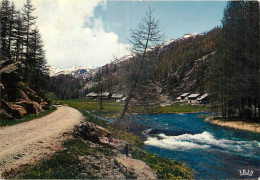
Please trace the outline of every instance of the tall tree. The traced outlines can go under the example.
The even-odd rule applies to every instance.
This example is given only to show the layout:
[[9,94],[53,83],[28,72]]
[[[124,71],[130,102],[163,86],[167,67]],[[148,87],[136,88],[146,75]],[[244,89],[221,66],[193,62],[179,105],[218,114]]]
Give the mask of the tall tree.
[[154,19],[153,14],[154,11],[149,8],[149,9],[146,13],[146,15],[142,20],[137,29],[131,30],[131,37],[130,42],[132,45],[132,52],[134,56],[135,65],[135,70],[132,74],[131,76],[132,80],[129,84],[129,89],[126,101],[122,112],[120,116],[117,121],[117,123],[121,123],[119,122],[122,121],[125,116],[126,112],[128,111],[128,107],[134,97],[140,81],[143,71],[144,73],[145,66],[147,59],[147,53],[148,49],[162,42],[163,38],[163,36],[161,33],[159,25],[159,21]]
[[30,55],[30,38],[32,34],[32,26],[36,24],[35,23],[36,17],[32,14],[35,9],[32,5],[31,2],[31,0],[27,0],[22,10],[23,20],[25,28],[25,38],[24,45],[26,49],[25,50],[25,60],[24,65],[25,63],[24,77],[27,81],[28,71],[30,63],[32,63]]
[[24,26],[22,19],[21,14],[18,10],[15,15],[16,16],[15,19],[13,29],[13,35],[14,40],[12,49],[13,53],[12,53],[16,61],[20,61],[21,63],[21,56],[23,52],[23,37],[25,29]]
[[37,27],[32,31],[32,35],[30,38],[30,48],[29,46],[30,51],[29,54],[31,59],[31,63],[29,65],[30,70],[29,71],[29,82],[33,88],[34,90],[39,91],[40,87],[42,87],[46,85],[46,82],[44,82],[42,76],[45,76],[46,74],[46,65],[45,52],[43,48],[43,43],[41,39],[41,36]]
[[1,14],[0,18],[1,24],[1,43],[1,55],[5,57],[6,57],[11,53],[8,50],[8,45],[7,47],[9,37],[8,34],[9,25],[10,9],[10,4],[9,0],[4,0],[2,1],[1,2]]

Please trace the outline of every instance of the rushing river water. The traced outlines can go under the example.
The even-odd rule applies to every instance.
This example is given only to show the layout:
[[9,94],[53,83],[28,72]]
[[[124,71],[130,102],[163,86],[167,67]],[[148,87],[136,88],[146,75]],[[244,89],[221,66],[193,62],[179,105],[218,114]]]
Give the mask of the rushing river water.
[[152,128],[146,130],[145,132],[147,139],[143,148],[148,151],[156,154],[161,157],[170,158],[183,162],[186,162],[193,170],[194,178],[200,179],[217,178],[225,179],[228,178],[259,178],[260,156],[260,138],[259,134],[230,129],[217,126],[206,122],[202,119],[196,117],[204,113],[191,113],[189,114],[170,114],[148,115],[141,115],[141,123]]

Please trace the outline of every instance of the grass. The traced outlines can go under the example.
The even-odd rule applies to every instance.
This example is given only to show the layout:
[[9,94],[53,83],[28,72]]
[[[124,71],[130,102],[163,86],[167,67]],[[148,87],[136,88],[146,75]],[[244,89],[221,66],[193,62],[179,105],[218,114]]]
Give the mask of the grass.
[[[103,109],[105,110],[99,110],[100,106],[99,101],[95,100],[79,99],[72,99],[74,100],[69,100],[57,101],[57,103],[62,104],[67,104],[67,105],[81,110],[90,112],[92,114],[106,118],[115,118],[119,116],[122,111],[124,104],[125,103],[111,102],[113,101],[104,100],[103,103]],[[208,111],[209,109],[207,106],[203,105],[194,105],[182,103],[181,102],[177,102],[169,106],[162,107],[158,107],[153,110],[153,113],[161,114],[168,113],[188,113],[197,112]],[[143,112],[139,112],[137,113],[141,113]]]
[[22,117],[22,119],[8,120],[0,120],[0,127],[9,126],[10,126],[21,123],[33,120],[34,119],[40,118],[48,114],[49,114],[57,109],[56,107],[52,106],[51,106],[49,110],[47,110],[40,112],[37,114],[25,115],[27,116]]
[[79,99],[72,99],[74,100],[70,100],[56,101],[56,103],[63,104],[67,104],[68,106],[76,108],[82,110],[87,111],[98,116],[101,116],[107,118],[115,118],[120,115],[124,105],[124,103],[115,102],[111,101],[104,100],[103,103],[103,109],[105,110],[100,110],[100,105],[99,101],[95,100]]
[[[74,138],[66,140],[63,144],[63,149],[55,153],[50,159],[42,160],[38,164],[34,165],[26,165],[20,174],[19,174],[18,178],[25,179],[78,179],[95,178],[95,174],[93,177],[87,177],[82,174],[86,169],[84,165],[82,165],[80,159],[79,161],[78,156],[90,155],[95,156],[102,153],[107,156],[111,156],[115,154],[108,149],[97,147],[93,148],[86,142],[80,137],[74,136]],[[8,176],[7,172],[4,176]],[[10,176],[9,177],[14,178]]]
[[139,149],[134,147],[130,150],[132,157],[143,161],[152,168],[152,169],[159,179],[192,179],[191,170],[187,165],[177,161],[170,159],[161,158],[158,156]]

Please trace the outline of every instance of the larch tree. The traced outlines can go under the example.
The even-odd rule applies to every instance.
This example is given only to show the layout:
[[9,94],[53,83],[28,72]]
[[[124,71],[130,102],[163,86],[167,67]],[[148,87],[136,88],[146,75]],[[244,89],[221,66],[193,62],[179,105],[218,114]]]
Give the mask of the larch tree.
[[140,81],[145,71],[145,67],[147,64],[147,59],[148,61],[147,55],[148,49],[149,49],[153,46],[159,45],[162,41],[164,37],[161,33],[161,30],[159,26],[159,21],[154,19],[153,14],[154,10],[151,10],[151,8],[149,8],[145,16],[140,23],[138,27],[138,28],[131,30],[131,35],[130,42],[132,46],[131,50],[134,57],[133,56],[133,61],[135,61],[135,66],[134,71],[131,72],[130,76],[131,80],[128,84],[129,86],[128,90],[129,89],[126,101],[122,112],[120,116],[117,120],[116,123],[121,123],[129,109],[129,106],[133,98],[135,98],[136,92],[138,88],[139,85],[140,87]]

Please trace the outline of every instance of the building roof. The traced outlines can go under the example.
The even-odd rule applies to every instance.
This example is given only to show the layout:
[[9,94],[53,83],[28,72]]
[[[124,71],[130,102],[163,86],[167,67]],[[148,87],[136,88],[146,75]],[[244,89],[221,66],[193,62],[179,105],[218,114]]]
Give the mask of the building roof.
[[185,97],[189,95],[191,93],[184,93],[181,95],[181,97]]
[[199,96],[201,94],[192,94],[187,97],[189,98],[195,98]]
[[[112,94],[108,92],[107,92],[103,92],[102,95],[104,97],[108,97]],[[100,96],[101,96],[101,92],[100,94],[97,95]]]
[[119,99],[123,98],[123,94],[112,94],[112,98]]
[[85,96],[90,97],[95,97],[99,95],[96,93],[92,93],[94,92],[88,94]]
[[123,97],[122,100],[122,101],[126,101],[127,97]]
[[200,97],[196,100],[202,100],[208,97],[208,93],[203,94],[201,97]]
[[181,98],[182,97],[177,97],[177,100],[180,100]]

